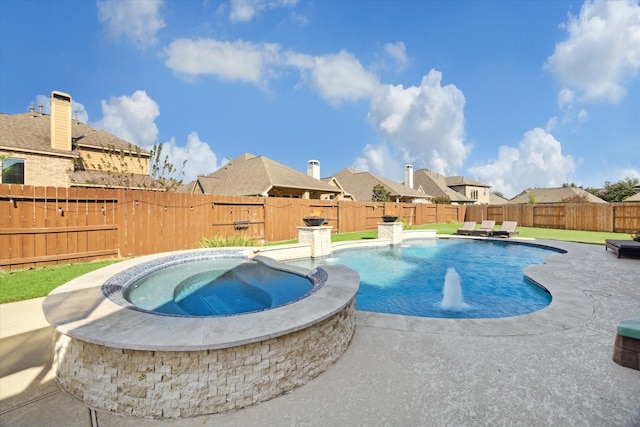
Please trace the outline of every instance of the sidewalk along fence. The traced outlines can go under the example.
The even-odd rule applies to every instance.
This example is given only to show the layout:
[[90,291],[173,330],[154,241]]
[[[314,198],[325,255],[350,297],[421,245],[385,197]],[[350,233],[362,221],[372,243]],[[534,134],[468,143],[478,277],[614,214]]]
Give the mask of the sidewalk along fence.
[[467,206],[465,221],[495,220],[497,224],[507,221],[516,221],[522,226],[573,230],[630,233],[640,231],[640,203],[634,202],[630,203],[583,203],[561,204],[518,204],[496,205],[477,205]]
[[302,217],[316,215],[325,217],[335,233],[375,230],[383,215],[396,215],[416,225],[440,222],[461,221],[464,217],[464,206],[312,200],[304,199],[243,197],[158,192],[152,191],[41,187],[5,184],[0,184],[0,269],[15,269],[116,257],[130,257],[169,251],[198,248],[205,237],[243,235],[259,241],[272,242],[297,239],[298,227],[303,225]]

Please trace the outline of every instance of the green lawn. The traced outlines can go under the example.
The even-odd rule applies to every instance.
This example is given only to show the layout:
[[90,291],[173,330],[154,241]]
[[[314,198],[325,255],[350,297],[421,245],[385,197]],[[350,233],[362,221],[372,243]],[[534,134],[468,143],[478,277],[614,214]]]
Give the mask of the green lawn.
[[[53,289],[80,275],[119,261],[115,260],[100,261],[13,271],[9,272],[0,271],[0,304],[45,296]],[[554,240],[559,240],[604,245],[605,239],[630,239],[630,234],[550,229],[518,226],[519,237]],[[332,242],[377,238],[377,230],[343,234],[333,234],[331,238]],[[461,223],[449,223],[445,224],[434,224],[412,227],[412,229],[435,229],[439,235],[455,234],[456,230],[461,227]],[[293,240],[291,241],[274,243],[270,244],[297,243]]]
[[76,277],[105,266],[121,261],[120,259],[115,259],[111,260],[87,262],[83,263],[50,266],[38,268],[12,271],[0,271],[0,304],[9,302],[13,302],[45,296],[52,290]]

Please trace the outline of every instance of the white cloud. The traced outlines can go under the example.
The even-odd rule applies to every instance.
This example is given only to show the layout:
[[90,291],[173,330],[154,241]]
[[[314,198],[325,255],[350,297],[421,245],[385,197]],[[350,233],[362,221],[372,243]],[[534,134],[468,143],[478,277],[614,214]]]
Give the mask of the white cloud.
[[105,130],[131,143],[142,147],[154,144],[157,140],[158,130],[155,123],[155,119],[159,116],[159,108],[157,104],[153,99],[149,97],[145,91],[139,90],[128,96],[113,97],[108,101],[102,101],[102,110],[103,118],[95,123],[90,123],[93,127]]
[[558,98],[558,106],[561,108],[566,105],[570,105],[574,102],[575,98],[575,93],[572,89],[564,88],[559,91]]
[[490,184],[493,190],[499,191],[508,196],[512,196],[529,187],[557,187],[569,181],[577,166],[571,155],[562,155],[561,144],[551,134],[540,128],[536,128],[530,131],[526,132],[518,147],[501,146],[498,151],[498,158],[490,163],[469,168],[469,172],[476,176],[478,180]]
[[[217,157],[210,147],[206,142],[200,140],[198,133],[194,131],[189,134],[187,138],[187,142],[185,146],[178,146],[174,137],[163,144],[162,153],[162,159],[166,155],[178,174],[183,172],[183,165],[186,160],[184,168],[183,183],[187,183],[195,180],[197,176],[206,175],[213,172],[219,168]],[[147,150],[153,147],[148,145]]]
[[124,0],[98,0],[97,3],[99,21],[106,24],[108,33],[116,39],[123,37],[127,39],[137,47],[144,48],[155,44],[157,40],[156,37],[157,32],[166,26],[160,15],[160,9],[164,0],[138,0],[134,1]]
[[577,119],[579,123],[583,123],[587,122],[589,118],[589,114],[587,110],[586,109],[582,109],[578,112],[577,117]]
[[249,22],[257,15],[265,11],[282,7],[293,7],[297,4],[298,0],[230,0],[230,7],[229,18],[231,22]]
[[579,16],[569,16],[566,26],[569,38],[556,45],[555,51],[545,64],[545,68],[561,82],[569,87],[582,91],[584,101],[591,102],[602,101],[616,103],[626,95],[625,83],[636,76],[640,68],[640,4],[632,0],[609,1],[603,0],[587,1],[582,6]]
[[341,51],[337,54],[322,56],[312,56],[287,52],[285,64],[298,68],[303,74],[303,78],[307,78],[312,87],[316,89],[322,97],[332,104],[337,105],[344,101],[351,101],[369,98],[379,86],[379,82],[376,76],[363,68],[359,61],[350,52]]
[[640,169],[628,168],[621,170],[618,176],[619,180],[623,180],[626,178],[632,178],[640,179]]
[[376,155],[380,152],[380,146],[376,149],[366,148],[363,152],[363,158],[366,159],[372,172],[382,174],[391,170],[387,165],[391,165],[394,170],[398,168],[402,174],[404,164],[411,163],[417,168],[427,167],[447,175],[454,173],[461,167],[471,148],[464,141],[464,112],[465,99],[462,92],[453,85],[441,86],[441,73],[432,69],[422,80],[421,85],[404,88],[400,85],[396,86],[389,85],[381,86],[372,98],[368,116],[368,120],[384,141],[388,141],[392,148],[382,157]]
[[396,69],[399,71],[405,70],[408,64],[408,59],[407,55],[406,48],[403,42],[397,42],[395,43],[388,43],[384,45],[384,49],[387,54],[395,61],[396,65]]
[[388,143],[383,142],[377,145],[367,144],[363,149],[360,157],[356,158],[352,165],[355,170],[368,171],[395,181],[401,182],[404,178],[404,170],[405,164],[398,153],[393,153],[393,147],[390,147]]
[[276,44],[269,44],[259,45],[243,41],[227,42],[210,39],[176,39],[164,50],[167,57],[165,65],[174,71],[190,76],[213,75],[223,79],[247,82],[262,86],[269,75],[269,67],[278,63],[280,47]]

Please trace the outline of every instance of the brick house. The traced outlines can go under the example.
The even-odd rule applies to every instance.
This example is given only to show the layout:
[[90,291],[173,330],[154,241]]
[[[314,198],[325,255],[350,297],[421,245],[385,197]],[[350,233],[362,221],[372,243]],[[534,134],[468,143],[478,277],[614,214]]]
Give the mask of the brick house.
[[42,105],[37,112],[32,106],[29,113],[15,114],[0,114],[0,158],[2,162],[2,173],[0,177],[0,183],[23,184],[37,186],[73,187],[102,187],[151,188],[155,186],[155,181],[149,175],[149,165],[151,153],[127,142],[107,132],[93,128],[72,118],[72,97],[64,92],[52,91],[50,100],[51,110],[50,115],[42,113]]

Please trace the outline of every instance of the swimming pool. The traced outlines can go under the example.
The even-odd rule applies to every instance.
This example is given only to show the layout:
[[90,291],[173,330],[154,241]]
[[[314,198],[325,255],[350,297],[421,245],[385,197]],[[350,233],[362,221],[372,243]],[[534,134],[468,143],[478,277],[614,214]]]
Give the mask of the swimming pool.
[[[123,298],[138,308],[162,314],[185,316],[219,316],[254,312],[277,307],[290,303],[304,297],[315,288],[310,276],[304,276],[269,267],[260,262],[243,258],[197,258],[155,269],[149,267],[150,271],[133,280],[123,288]],[[115,282],[122,282],[119,276]]]
[[[292,264],[309,268],[332,263],[342,264],[360,273],[361,283],[356,300],[357,310],[424,317],[457,318],[492,318],[516,316],[540,310],[550,304],[551,296],[545,289],[528,279],[523,272],[523,267],[543,263],[545,257],[562,251],[549,248],[512,242],[489,240],[451,239],[405,241],[402,245],[388,247],[338,251],[329,258],[296,261]],[[446,274],[451,267],[458,274],[463,301],[454,307],[443,306]]]

